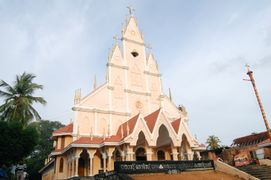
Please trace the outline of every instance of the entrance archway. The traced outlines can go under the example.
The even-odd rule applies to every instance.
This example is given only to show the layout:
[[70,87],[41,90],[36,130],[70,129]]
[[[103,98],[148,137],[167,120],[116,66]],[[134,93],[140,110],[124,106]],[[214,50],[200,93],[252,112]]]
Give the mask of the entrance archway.
[[147,159],[145,149],[142,147],[141,147],[137,149],[135,153],[136,157],[136,161],[146,161]]
[[160,161],[165,160],[165,152],[162,150],[158,150],[157,153],[157,160]]
[[138,138],[135,149],[135,160],[138,161],[146,161],[147,159],[146,152],[144,147],[148,146],[148,144],[145,137],[144,133],[141,131],[138,136]]
[[122,161],[122,158],[120,150],[116,148],[113,153],[114,157],[114,161]]
[[159,135],[156,142],[156,145],[158,149],[156,154],[157,156],[157,160],[173,160],[171,147],[172,145],[172,141],[168,131],[165,125],[163,124],[162,124],[159,129]]
[[189,160],[188,151],[188,150],[190,147],[190,146],[188,142],[187,138],[183,133],[182,140],[182,141],[180,149],[181,160]]
[[89,167],[88,169],[89,165],[89,154],[88,154],[86,149],[84,149],[80,155],[79,161],[78,164],[78,175],[81,176],[87,176],[89,169],[88,171]]

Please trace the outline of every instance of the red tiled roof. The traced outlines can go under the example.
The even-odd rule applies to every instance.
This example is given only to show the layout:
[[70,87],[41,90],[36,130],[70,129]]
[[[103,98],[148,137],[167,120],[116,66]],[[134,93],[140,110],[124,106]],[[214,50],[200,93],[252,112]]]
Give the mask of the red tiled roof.
[[148,127],[151,133],[152,132],[153,132],[154,127],[158,117],[160,110],[160,108],[154,112],[150,114],[145,117],[144,118]]
[[[123,137],[125,137],[132,133],[134,129],[136,123],[139,116],[139,114],[138,114],[126,122],[120,125],[117,132],[117,135],[121,137],[122,136],[122,132],[121,132],[123,129]],[[129,133],[128,130],[128,126],[129,128]]]
[[172,122],[171,123],[171,124],[177,134],[178,132],[181,120],[181,118],[180,118],[178,119],[177,119]]
[[233,140],[233,145],[247,145],[258,144],[258,143],[263,141],[267,139],[268,139],[268,135],[266,131],[264,132],[259,133],[246,136],[238,138]]
[[271,143],[271,139],[269,138],[259,143],[259,145],[263,145],[269,143]]
[[122,139],[120,135],[116,135],[112,136],[108,138],[105,139],[104,142],[118,142]]
[[65,126],[54,131],[53,130],[53,134],[66,133],[72,133],[73,129],[73,123],[69,124]]
[[105,138],[99,137],[81,137],[77,140],[72,143],[73,144],[100,144],[104,142],[119,142],[121,139],[122,138],[118,135],[113,135],[115,136],[108,137],[104,139]]
[[92,137],[82,137],[72,143],[73,144],[101,144],[103,142],[103,138],[94,137],[90,138]]

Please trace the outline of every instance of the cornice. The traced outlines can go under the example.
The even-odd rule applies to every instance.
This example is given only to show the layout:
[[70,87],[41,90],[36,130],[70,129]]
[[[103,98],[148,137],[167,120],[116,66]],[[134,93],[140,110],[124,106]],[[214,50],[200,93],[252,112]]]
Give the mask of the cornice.
[[145,92],[136,91],[128,89],[124,89],[124,93],[125,92],[133,94],[142,95],[147,96],[151,96],[151,93]]
[[117,65],[113,63],[107,63],[107,66],[109,66],[122,69],[128,70],[129,68],[130,67],[126,66]]

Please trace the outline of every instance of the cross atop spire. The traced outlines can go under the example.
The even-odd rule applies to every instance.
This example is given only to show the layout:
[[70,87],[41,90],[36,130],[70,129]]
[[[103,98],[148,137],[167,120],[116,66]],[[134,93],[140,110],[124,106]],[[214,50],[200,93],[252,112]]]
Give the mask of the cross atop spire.
[[127,7],[129,11],[130,16],[133,16],[133,14],[135,11],[135,9],[130,5],[128,6]]
[[245,65],[249,73],[250,70],[250,68],[249,64],[247,64]]

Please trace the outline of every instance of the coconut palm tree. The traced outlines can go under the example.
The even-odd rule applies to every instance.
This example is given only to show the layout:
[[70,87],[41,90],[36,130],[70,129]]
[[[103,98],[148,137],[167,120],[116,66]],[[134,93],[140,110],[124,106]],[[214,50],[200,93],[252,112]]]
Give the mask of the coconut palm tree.
[[38,97],[32,96],[36,90],[43,89],[43,86],[35,83],[33,83],[33,79],[37,76],[30,74],[24,72],[22,75],[17,75],[15,81],[12,86],[0,79],[0,97],[2,97],[4,102],[0,107],[0,116],[1,120],[10,121],[20,121],[24,126],[33,120],[40,120],[41,118],[37,111],[33,108],[33,103],[39,103],[45,106],[46,102],[42,97]]
[[215,149],[220,147],[219,143],[221,142],[219,138],[217,136],[211,135],[213,136],[209,136],[206,142],[207,144],[207,149]]

